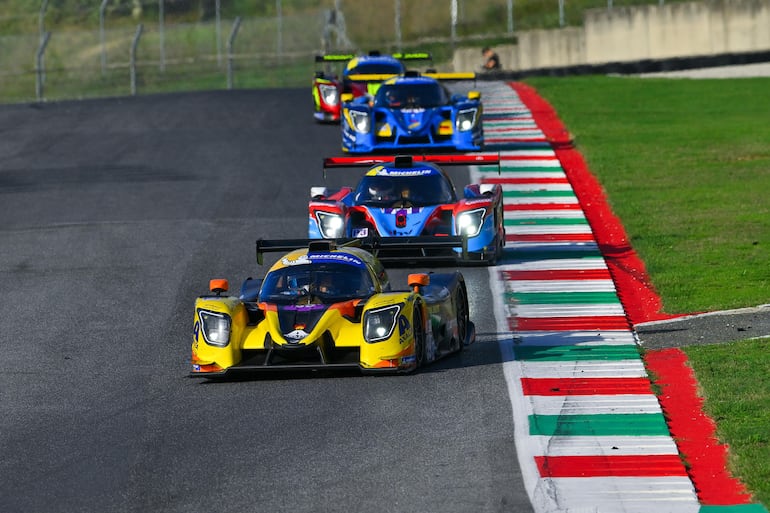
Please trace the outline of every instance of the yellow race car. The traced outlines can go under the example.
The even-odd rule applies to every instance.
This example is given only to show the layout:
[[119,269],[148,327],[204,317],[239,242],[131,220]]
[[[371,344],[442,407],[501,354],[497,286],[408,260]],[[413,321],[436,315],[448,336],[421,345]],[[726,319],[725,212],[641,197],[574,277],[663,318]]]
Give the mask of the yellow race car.
[[218,377],[242,371],[356,368],[365,373],[405,373],[462,349],[475,340],[475,326],[470,320],[465,282],[460,272],[410,274],[403,290],[392,290],[386,270],[375,255],[381,249],[392,251],[417,245],[465,245],[462,237],[429,238],[422,237],[332,240],[257,240],[257,260],[261,265],[265,251],[290,251],[273,265],[262,279],[246,278],[238,296],[227,296],[228,280],[216,279],[210,281],[211,294],[199,297],[195,303],[192,349],[192,377]]

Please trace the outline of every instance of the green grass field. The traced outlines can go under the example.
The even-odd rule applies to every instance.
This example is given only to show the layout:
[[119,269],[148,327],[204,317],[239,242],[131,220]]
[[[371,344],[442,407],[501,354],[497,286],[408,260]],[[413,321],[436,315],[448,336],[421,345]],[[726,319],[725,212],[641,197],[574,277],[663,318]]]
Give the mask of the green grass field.
[[643,260],[668,313],[690,313],[753,306],[770,302],[770,202],[766,200],[770,185],[770,94],[770,78],[721,80],[645,79],[626,77],[567,77],[554,79],[541,78],[526,80],[551,102],[575,138],[590,167],[605,188],[613,211],[621,218],[633,246]]
[[[613,211],[620,217],[636,252],[640,255],[668,313],[689,313],[770,304],[770,202],[766,201],[770,186],[770,78],[711,80],[593,77],[534,78],[526,80],[557,109],[592,171],[602,183]],[[770,504],[770,344],[770,338],[725,344],[684,348],[696,375],[707,413],[718,423],[718,436],[730,446],[730,467],[764,505]]]

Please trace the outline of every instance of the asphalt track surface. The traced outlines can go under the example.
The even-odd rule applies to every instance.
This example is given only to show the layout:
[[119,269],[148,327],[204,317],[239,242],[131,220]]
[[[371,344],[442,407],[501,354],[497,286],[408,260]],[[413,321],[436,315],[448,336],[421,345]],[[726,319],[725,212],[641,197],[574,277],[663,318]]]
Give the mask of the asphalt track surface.
[[[255,264],[254,247],[256,238],[306,237],[309,186],[323,184],[321,157],[339,154],[339,128],[313,124],[307,89],[215,92],[0,107],[0,292],[3,298],[0,335],[4,370],[0,378],[0,506],[2,512],[162,512],[219,511],[258,512],[526,512],[532,509],[523,486],[514,445],[511,406],[503,374],[486,268],[464,268],[479,341],[461,353],[411,376],[304,375],[270,376],[217,384],[188,378],[193,305],[212,277],[227,277],[235,289],[246,276],[261,276],[266,269]],[[331,187],[355,181],[352,171],[334,171],[325,183]],[[404,282],[409,269],[392,270],[391,282]],[[455,170],[459,190],[468,170]]]

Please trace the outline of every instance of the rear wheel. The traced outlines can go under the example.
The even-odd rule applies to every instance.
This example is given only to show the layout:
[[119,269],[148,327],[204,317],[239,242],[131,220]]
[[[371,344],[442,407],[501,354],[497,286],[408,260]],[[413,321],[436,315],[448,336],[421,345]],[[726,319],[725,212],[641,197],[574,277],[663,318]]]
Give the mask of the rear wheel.
[[415,353],[416,369],[422,367],[425,363],[426,338],[422,313],[421,306],[417,304],[414,311],[413,318],[413,326]]
[[469,318],[467,296],[465,289],[464,284],[461,282],[457,290],[455,298],[455,308],[457,327],[458,347],[457,351],[463,351],[465,340],[467,339]]

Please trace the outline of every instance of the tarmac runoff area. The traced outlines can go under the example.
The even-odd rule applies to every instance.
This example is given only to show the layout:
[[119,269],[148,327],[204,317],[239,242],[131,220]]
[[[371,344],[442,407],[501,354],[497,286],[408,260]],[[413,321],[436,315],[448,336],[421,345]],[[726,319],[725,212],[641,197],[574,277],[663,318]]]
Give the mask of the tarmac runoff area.
[[636,332],[642,346],[649,349],[657,349],[702,344],[713,344],[730,342],[742,340],[770,337],[770,303],[754,307],[705,313],[680,317],[672,319],[639,323],[634,326]]
[[[641,343],[645,348],[654,349],[700,344],[715,344],[757,338],[770,337],[770,303],[755,307],[690,315],[667,320],[646,322],[634,326]],[[765,77],[770,76],[770,63],[759,63],[755,64],[726,66],[699,69],[639,74],[645,78],[681,78],[706,79]]]
[[688,70],[684,70],[661,72],[639,74],[638,76],[645,78],[681,78],[704,79],[765,77],[770,76],[770,63],[756,63],[754,64],[723,66]]

